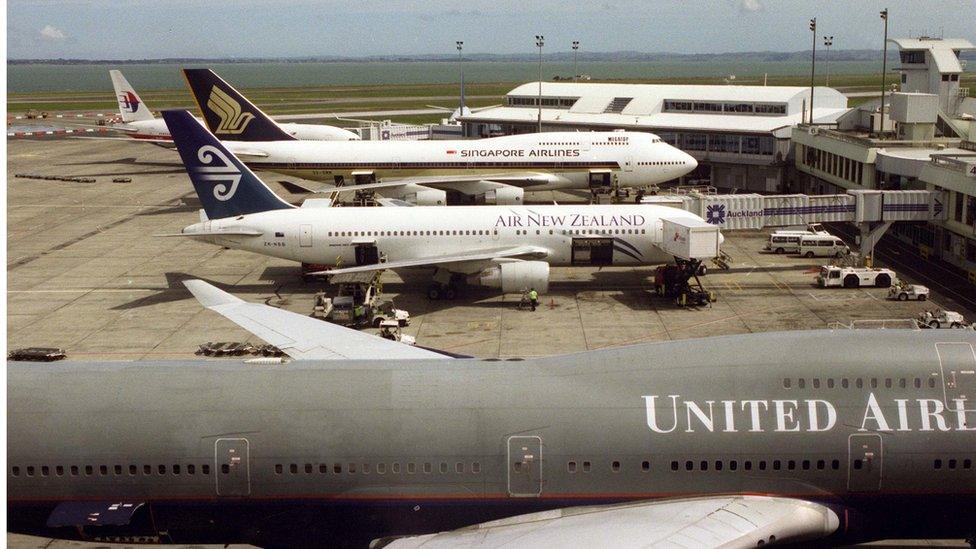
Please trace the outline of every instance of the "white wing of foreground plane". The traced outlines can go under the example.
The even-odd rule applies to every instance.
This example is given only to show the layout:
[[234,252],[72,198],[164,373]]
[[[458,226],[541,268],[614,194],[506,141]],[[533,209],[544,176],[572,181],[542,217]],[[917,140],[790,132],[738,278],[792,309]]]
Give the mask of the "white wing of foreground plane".
[[267,305],[246,302],[201,280],[187,280],[183,283],[203,306],[220,314],[297,360],[356,359],[412,359],[449,358],[444,355],[428,350],[389,340]]
[[706,547],[741,548],[794,543],[821,539],[833,533],[839,527],[839,517],[824,505],[794,499],[758,496],[714,496],[689,499],[561,509],[518,516],[441,533],[395,539],[383,547],[392,549],[481,548],[620,547],[636,548],[665,547]]
[[472,272],[482,269],[484,265],[478,265],[497,259],[541,259],[546,257],[550,251],[544,248],[532,246],[519,246],[508,248],[497,248],[476,250],[471,252],[458,254],[421,257],[417,258],[344,268],[340,268],[311,273],[317,275],[332,275],[395,269],[453,264],[472,264],[468,269],[458,268],[457,271]]

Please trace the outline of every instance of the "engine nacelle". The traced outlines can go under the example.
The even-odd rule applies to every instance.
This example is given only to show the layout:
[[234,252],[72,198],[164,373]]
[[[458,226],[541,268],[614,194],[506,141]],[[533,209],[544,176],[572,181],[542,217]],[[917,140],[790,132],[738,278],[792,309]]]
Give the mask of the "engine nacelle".
[[512,260],[499,263],[485,269],[475,276],[470,282],[493,288],[499,288],[505,293],[519,293],[534,288],[538,293],[542,294],[548,291],[549,274],[550,268],[548,263],[541,261],[528,261]]
[[517,187],[501,187],[499,188],[490,190],[481,196],[485,204],[504,205],[520,205],[523,203],[524,189]]
[[424,189],[404,194],[401,199],[414,204],[424,206],[439,206],[447,204],[447,195],[446,191],[435,189]]

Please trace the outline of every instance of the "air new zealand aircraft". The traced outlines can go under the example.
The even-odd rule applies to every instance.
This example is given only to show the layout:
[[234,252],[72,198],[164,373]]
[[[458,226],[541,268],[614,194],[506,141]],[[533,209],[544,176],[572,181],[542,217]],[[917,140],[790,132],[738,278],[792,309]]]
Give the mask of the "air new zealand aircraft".
[[328,546],[420,547],[699,546],[747,547],[801,542],[840,543],[902,537],[971,537],[976,533],[976,332],[959,330],[811,331],[756,334],[659,343],[525,360],[458,358],[373,337],[260,304],[247,303],[197,280],[186,284],[204,305],[236,322],[295,358],[287,364],[263,365],[226,361],[8,363],[8,518],[11,531],[62,538],[175,543],[249,543],[269,547]]

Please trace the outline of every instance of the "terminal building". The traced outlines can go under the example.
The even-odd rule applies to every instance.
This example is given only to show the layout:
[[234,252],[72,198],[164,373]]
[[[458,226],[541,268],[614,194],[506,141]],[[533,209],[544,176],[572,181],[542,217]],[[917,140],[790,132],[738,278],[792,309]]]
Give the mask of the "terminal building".
[[[810,99],[810,87],[714,85],[674,85],[544,82],[533,82],[516,87],[507,94],[504,105],[461,116],[464,136],[476,137],[537,132],[541,102],[542,131],[607,131],[617,129],[651,132],[695,157],[700,168],[683,179],[686,184],[690,180],[705,181],[722,188],[774,193],[783,191],[790,160],[792,128],[807,118]],[[847,111],[847,98],[832,88],[816,87],[814,91],[813,114],[815,123],[833,123]]]
[[828,194],[850,190],[932,190],[945,192],[948,217],[943,221],[895,224],[889,232],[923,258],[938,259],[976,284],[976,102],[959,83],[966,65],[959,58],[960,52],[975,49],[968,40],[923,38],[890,40],[900,49],[899,78],[894,78],[898,91],[886,96],[883,118],[879,99],[851,109],[832,123],[801,124],[792,130],[796,176],[789,191],[813,194]]

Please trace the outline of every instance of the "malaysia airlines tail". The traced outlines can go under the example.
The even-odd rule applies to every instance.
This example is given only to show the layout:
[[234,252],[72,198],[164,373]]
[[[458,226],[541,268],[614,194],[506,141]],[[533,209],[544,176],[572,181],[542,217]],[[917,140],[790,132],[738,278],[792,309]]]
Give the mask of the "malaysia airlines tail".
[[154,118],[152,113],[125,78],[119,70],[110,70],[110,74],[117,99],[122,120],[126,123],[138,121],[153,120]]
[[220,139],[236,141],[290,141],[296,138],[287,133],[273,120],[210,69],[183,69],[184,75],[200,111],[203,115],[209,130]]
[[269,188],[232,153],[224,147],[218,139],[187,111],[177,110],[167,110],[162,113],[164,119],[197,194],[209,219],[215,219],[295,207],[280,198]]

